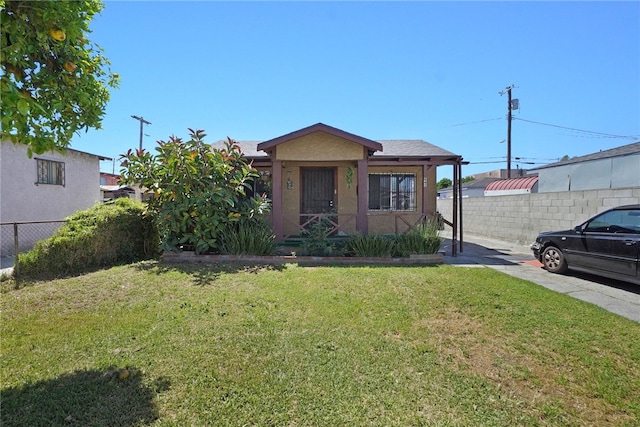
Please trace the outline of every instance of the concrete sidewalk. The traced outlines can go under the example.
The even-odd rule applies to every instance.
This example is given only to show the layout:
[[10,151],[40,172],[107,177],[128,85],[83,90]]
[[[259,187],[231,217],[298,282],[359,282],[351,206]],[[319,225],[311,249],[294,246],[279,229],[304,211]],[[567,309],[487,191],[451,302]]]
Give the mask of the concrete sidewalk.
[[611,312],[640,323],[640,286],[601,277],[571,271],[565,275],[552,274],[543,269],[541,264],[535,259],[529,247],[512,243],[478,236],[464,235],[463,252],[458,251],[458,257],[451,257],[451,239],[444,239],[443,248],[447,251],[443,261],[447,264],[471,267],[479,267],[486,266],[498,270],[515,277],[530,281],[550,289],[599,306]]
[[12,255],[11,257],[7,256],[8,257],[0,257],[0,275],[6,274],[7,275],[11,275],[12,273],[15,260],[15,259]]

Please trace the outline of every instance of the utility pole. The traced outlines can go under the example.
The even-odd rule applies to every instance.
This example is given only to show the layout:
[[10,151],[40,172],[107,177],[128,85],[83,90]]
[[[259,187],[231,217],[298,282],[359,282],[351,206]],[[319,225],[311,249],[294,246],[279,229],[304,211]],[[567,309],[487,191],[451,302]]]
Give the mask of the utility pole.
[[512,85],[507,87],[504,91],[498,92],[502,95],[507,92],[508,98],[508,114],[507,118],[508,122],[507,127],[507,178],[511,178],[511,133],[512,111],[512,94],[511,92],[515,85]]
[[144,118],[134,115],[130,116],[134,119],[139,120],[140,124],[139,146],[140,151],[143,147],[143,125],[146,124],[150,125],[152,123],[148,121],[147,122]]

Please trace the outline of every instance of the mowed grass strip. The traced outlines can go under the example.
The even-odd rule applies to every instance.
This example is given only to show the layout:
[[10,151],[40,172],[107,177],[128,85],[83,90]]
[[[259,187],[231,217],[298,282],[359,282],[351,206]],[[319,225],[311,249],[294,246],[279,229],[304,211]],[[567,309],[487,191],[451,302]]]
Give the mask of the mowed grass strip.
[[75,425],[358,426],[495,426],[638,425],[640,421],[640,325],[601,309],[489,269],[450,267],[316,267],[168,266],[151,262],[110,269],[68,279],[36,283],[2,294],[1,425]]

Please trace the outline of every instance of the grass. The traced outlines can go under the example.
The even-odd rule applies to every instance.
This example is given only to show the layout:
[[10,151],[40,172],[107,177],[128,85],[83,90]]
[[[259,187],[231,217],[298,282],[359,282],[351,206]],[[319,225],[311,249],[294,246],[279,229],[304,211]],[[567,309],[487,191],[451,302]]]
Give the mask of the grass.
[[470,269],[443,265],[435,267],[302,267],[262,268],[186,266],[175,267],[146,262],[55,281],[31,283],[2,295],[1,425],[21,425],[294,426],[573,426],[638,425],[640,421],[640,325],[595,307],[490,269]]

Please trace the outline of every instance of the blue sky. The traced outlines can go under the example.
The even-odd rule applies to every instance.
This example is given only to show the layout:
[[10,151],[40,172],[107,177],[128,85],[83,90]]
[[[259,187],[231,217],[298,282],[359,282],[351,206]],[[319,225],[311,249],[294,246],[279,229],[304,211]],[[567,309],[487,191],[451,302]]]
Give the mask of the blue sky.
[[[528,168],[557,160],[564,155],[579,156],[640,141],[640,2],[329,2],[105,1],[105,10],[93,19],[91,39],[103,47],[114,71],[122,76],[121,88],[113,90],[101,130],[82,133],[72,140],[72,148],[115,158],[139,144],[139,124],[131,115],[141,116],[152,123],[144,128],[144,146],[148,149],[171,135],[187,137],[187,128],[205,129],[210,143],[228,137],[240,140],[267,140],[319,122],[371,139],[423,139],[462,156],[471,163],[463,168],[463,176],[506,167],[507,97],[498,93],[513,84],[513,97],[521,101],[512,123],[512,167]],[[438,179],[452,176],[452,167],[439,167]],[[111,173],[113,164],[103,161],[100,169]],[[571,130],[565,128],[628,137],[620,138]]]

